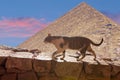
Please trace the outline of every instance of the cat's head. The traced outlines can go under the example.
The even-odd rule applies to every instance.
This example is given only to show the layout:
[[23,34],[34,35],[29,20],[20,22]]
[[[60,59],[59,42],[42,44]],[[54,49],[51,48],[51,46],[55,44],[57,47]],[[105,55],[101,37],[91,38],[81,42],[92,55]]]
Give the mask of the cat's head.
[[51,43],[52,39],[52,38],[51,34],[48,34],[48,35],[44,40],[45,43]]

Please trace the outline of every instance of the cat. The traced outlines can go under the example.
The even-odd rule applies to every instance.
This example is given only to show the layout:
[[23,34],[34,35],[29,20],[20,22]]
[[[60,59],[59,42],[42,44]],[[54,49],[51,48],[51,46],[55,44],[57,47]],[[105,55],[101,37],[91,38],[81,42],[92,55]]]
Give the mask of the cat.
[[77,50],[81,52],[82,57],[80,59],[80,55],[77,59],[77,61],[79,61],[83,59],[86,55],[86,51],[91,52],[93,54],[94,58],[95,61],[96,59],[96,55],[94,51],[91,47],[91,44],[95,46],[100,46],[103,42],[103,37],[101,41],[101,42],[97,44],[95,43],[91,40],[85,37],[76,36],[74,37],[58,36],[51,36],[51,34],[48,34],[48,35],[44,40],[45,43],[50,43],[54,44],[57,49],[57,51],[55,51],[52,55],[52,59],[58,59],[54,56],[57,54],[62,52],[63,54],[62,53],[63,57],[62,56],[61,60],[64,60],[66,49],[68,49]]

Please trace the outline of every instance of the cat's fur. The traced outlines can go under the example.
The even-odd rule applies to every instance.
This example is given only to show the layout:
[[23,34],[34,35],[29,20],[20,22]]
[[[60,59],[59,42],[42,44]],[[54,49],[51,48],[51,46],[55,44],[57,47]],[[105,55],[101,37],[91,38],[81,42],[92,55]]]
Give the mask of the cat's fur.
[[103,38],[100,43],[97,44],[95,43],[91,40],[85,37],[77,37],[79,36],[75,37],[71,37],[57,36],[52,36],[49,34],[44,40],[45,43],[50,43],[54,44],[57,49],[58,50],[54,52],[52,56],[53,59],[56,59],[55,55],[62,52],[63,54],[63,58],[60,58],[63,60],[65,56],[65,50],[68,49],[79,50],[81,52],[82,56],[82,58],[77,58],[78,61],[83,59],[85,57],[86,53],[86,51],[91,52],[94,56],[94,60],[96,60],[96,55],[92,48],[91,49],[91,44],[95,46],[100,46],[103,42]]

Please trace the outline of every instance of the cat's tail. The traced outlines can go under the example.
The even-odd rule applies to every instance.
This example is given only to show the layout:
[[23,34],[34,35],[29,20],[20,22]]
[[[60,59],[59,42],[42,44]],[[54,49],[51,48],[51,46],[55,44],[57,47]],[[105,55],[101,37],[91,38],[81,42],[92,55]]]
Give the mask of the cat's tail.
[[99,46],[103,43],[103,37],[101,41],[101,42],[97,44],[92,41],[91,42],[92,45]]

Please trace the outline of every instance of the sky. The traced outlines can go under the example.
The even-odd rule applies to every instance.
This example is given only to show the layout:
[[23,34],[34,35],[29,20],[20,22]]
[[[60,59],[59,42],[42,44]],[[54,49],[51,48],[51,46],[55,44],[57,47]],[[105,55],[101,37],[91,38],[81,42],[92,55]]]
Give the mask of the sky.
[[0,45],[6,45],[10,46],[15,47],[23,42],[36,33],[41,30],[54,21],[58,18],[66,13],[70,10],[74,8],[82,2],[85,2],[97,10],[101,12],[107,16],[111,18],[116,22],[119,24],[120,24],[120,0],[0,0]]

